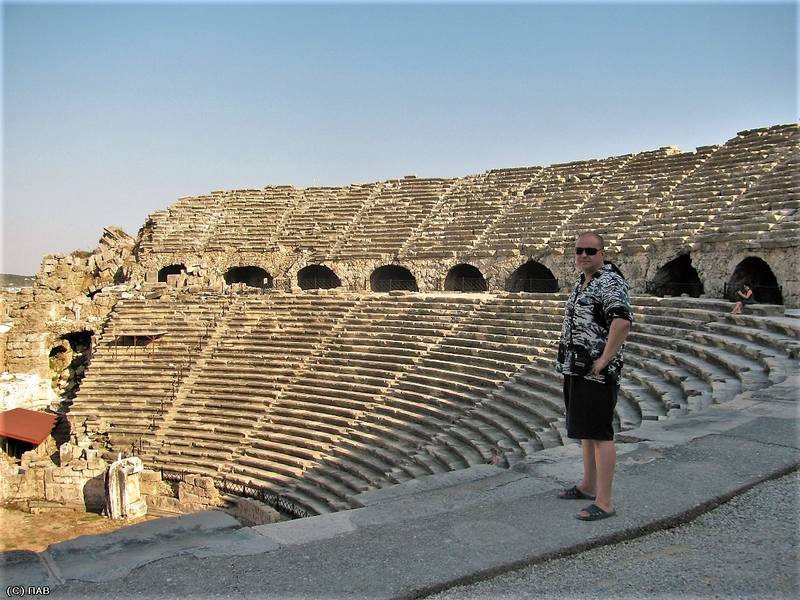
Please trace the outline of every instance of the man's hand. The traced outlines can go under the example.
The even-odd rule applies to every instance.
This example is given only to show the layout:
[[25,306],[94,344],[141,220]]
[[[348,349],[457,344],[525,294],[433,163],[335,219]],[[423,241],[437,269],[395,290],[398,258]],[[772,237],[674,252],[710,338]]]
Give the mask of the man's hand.
[[609,365],[610,359],[600,356],[593,364],[591,370],[591,375],[600,375],[603,370]]
[[616,353],[622,345],[629,332],[631,326],[631,322],[623,318],[614,318],[611,323],[608,339],[603,354],[592,364],[591,375],[599,375],[606,368]]

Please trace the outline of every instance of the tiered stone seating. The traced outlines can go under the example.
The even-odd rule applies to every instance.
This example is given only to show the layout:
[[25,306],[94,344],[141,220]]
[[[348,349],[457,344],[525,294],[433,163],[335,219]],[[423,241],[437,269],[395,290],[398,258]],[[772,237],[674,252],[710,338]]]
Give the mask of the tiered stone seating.
[[[659,377],[671,384],[671,393],[657,393],[662,405],[648,418],[659,418],[684,414],[688,411],[702,410],[712,403],[726,402],[742,391],[747,391],[782,380],[785,367],[772,346],[772,340],[747,340],[741,327],[737,335],[726,335],[717,331],[717,322],[727,320],[730,304],[720,301],[673,299],[661,299],[643,296],[637,298],[639,322],[629,338],[630,362],[634,369],[632,378],[647,387],[647,382]],[[637,368],[646,372],[637,373]]]
[[213,234],[206,245],[206,250],[222,250],[234,248],[241,252],[261,252],[274,248],[276,244],[276,237],[294,207],[300,200],[302,196],[300,191],[290,186],[269,186],[263,189],[237,190],[225,193],[221,206],[222,212]]
[[282,246],[297,248],[312,251],[312,260],[320,260],[327,257],[336,242],[364,209],[371,203],[381,186],[376,183],[360,185],[352,185],[346,188],[308,188],[302,191],[303,195],[302,199],[288,217],[277,238],[277,243]]
[[196,472],[216,473],[232,456],[268,410],[281,391],[295,377],[302,364],[311,357],[326,336],[331,335],[337,323],[353,307],[353,300],[308,294],[295,296],[272,294],[248,298],[233,305],[228,319],[221,323],[216,341],[194,365],[194,373],[166,416],[158,437],[162,443],[153,462],[166,468]]
[[[259,485],[282,484],[281,493],[309,511],[317,512],[344,507],[350,494],[387,481],[386,471],[403,458],[403,444],[418,444],[430,434],[426,429],[435,425],[427,420],[437,413],[432,407],[411,402],[387,408],[383,397],[388,387],[405,374],[425,352],[477,304],[477,300],[457,298],[450,302],[415,296],[366,296],[341,322],[335,338],[329,340],[314,359],[308,362],[292,383],[280,394],[232,469],[235,477]],[[274,473],[281,465],[289,465],[295,470],[288,472],[298,481],[276,480]],[[282,441],[277,447],[271,442],[277,434]],[[302,417],[302,428],[295,428],[298,417]],[[411,423],[401,431],[403,422],[410,419]],[[286,426],[291,428],[291,435],[284,435]]]
[[442,179],[418,179],[413,176],[404,179],[384,182],[380,191],[373,201],[359,216],[357,221],[331,252],[330,258],[358,258],[384,256],[396,256],[407,239],[431,212],[449,186],[453,184],[454,180]]
[[[120,300],[96,347],[86,376],[70,411],[70,417],[77,423],[88,417],[98,419],[100,423],[93,428],[108,431],[111,442],[121,448],[134,443],[139,446],[143,439],[150,439],[170,407],[197,356],[225,310],[228,300],[223,297],[196,297],[189,299],[166,301]],[[136,334],[141,344],[150,337],[156,337],[146,345],[119,345],[125,339],[129,340]]]
[[796,146],[789,156],[776,165],[743,194],[734,200],[728,209],[722,211],[701,230],[696,239],[703,242],[729,242],[735,240],[744,240],[748,245],[759,242],[781,242],[796,243],[800,235],[798,224],[800,217],[800,183],[797,175],[800,170],[800,154]]
[[549,245],[556,247],[568,247],[578,234],[585,231],[598,231],[603,234],[607,250],[615,250],[619,239],[632,228],[700,164],[710,156],[714,148],[703,148],[693,153],[681,153],[677,148],[667,147],[660,150],[638,154],[616,172],[615,176],[600,189],[585,206],[585,210],[576,211],[554,235]]
[[621,245],[626,250],[645,249],[654,243],[683,245],[697,234],[700,229],[724,211],[729,211],[734,200],[746,191],[796,148],[795,136],[798,127],[794,125],[784,125],[769,128],[744,131],[717,150],[673,191],[667,199],[622,238]]
[[524,253],[523,249],[540,249],[545,247],[553,233],[557,230],[630,159],[630,155],[602,159],[552,165],[544,169],[537,179],[526,189],[523,196],[514,199],[496,221],[473,246],[473,252],[488,254]]
[[490,171],[484,174],[460,179],[444,196],[442,201],[418,231],[406,243],[399,255],[418,258],[446,256],[455,256],[468,252],[477,239],[503,211],[508,203],[542,171],[540,167],[525,168]]
[[[796,341],[800,326],[791,320],[757,316],[733,317],[728,314],[730,306],[726,302],[677,299],[664,299],[643,296],[634,298],[635,324],[626,346],[626,365],[615,414],[615,430],[624,431],[639,426],[642,421],[670,418],[705,409],[711,404],[729,401],[739,393],[783,381],[789,368],[797,368],[796,358],[800,353],[800,344]],[[468,465],[486,461],[489,456],[487,445],[495,445],[512,465],[524,454],[567,442],[563,419],[562,378],[554,370],[556,347],[563,315],[563,297],[556,300],[529,300],[525,309],[528,315],[535,314],[535,347],[539,354],[522,366],[498,388],[442,432],[420,454],[440,454],[470,444],[481,449],[471,455],[462,453]]]
[[[73,408],[73,415],[98,418],[90,428],[110,431],[113,445],[126,451],[132,442],[144,448],[145,463],[265,487],[313,515],[358,505],[353,496],[365,490],[486,462],[494,446],[511,462],[545,447],[567,443],[563,420],[562,382],[553,367],[565,295],[507,294],[275,294],[209,298],[196,305],[183,301],[123,301],[116,308]],[[778,316],[776,307],[756,305],[748,315],[729,316],[730,304],[722,301],[638,296],[633,299],[636,322],[626,345],[626,362],[614,427],[623,432],[649,420],[673,418],[733,399],[737,394],[782,381],[798,364],[800,324]],[[111,346],[112,334],[167,330],[153,348]]]
[[154,212],[148,218],[150,226],[145,228],[141,246],[143,253],[176,253],[196,251],[205,245],[216,228],[217,222],[221,214],[220,204],[224,196],[225,192],[214,192],[208,195],[181,198],[166,210]]
[[[542,357],[550,355],[561,325],[560,309],[513,294],[507,296],[488,299],[436,347],[424,360],[436,368],[428,377],[439,383],[436,389],[431,383],[422,387],[434,389],[435,396],[451,400],[462,409],[454,414],[455,420],[438,434],[414,456],[416,463],[433,454],[446,464],[465,466],[484,462],[489,458],[491,448],[518,449],[535,437],[537,428],[547,421],[552,412],[547,400],[541,405],[530,396],[524,397],[512,395],[513,382],[533,372],[529,368]],[[426,372],[418,367],[398,384],[397,390],[407,387],[406,382],[424,381]],[[447,382],[456,378],[467,372],[473,377],[465,385]],[[419,475],[403,464],[404,471],[396,474],[397,479]],[[443,386],[446,392],[437,392]]]

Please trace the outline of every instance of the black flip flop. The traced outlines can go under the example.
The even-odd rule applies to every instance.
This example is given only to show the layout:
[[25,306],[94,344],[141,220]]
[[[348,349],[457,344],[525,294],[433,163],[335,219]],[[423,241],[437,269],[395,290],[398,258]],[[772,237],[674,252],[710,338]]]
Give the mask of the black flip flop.
[[572,488],[565,489],[558,493],[558,498],[563,499],[571,500],[576,499],[595,500],[596,496],[591,496],[585,493],[575,486],[570,487]]
[[595,504],[591,504],[580,511],[588,513],[585,516],[579,513],[575,515],[577,519],[585,521],[596,521],[611,517],[616,515],[616,511],[612,510],[608,512],[602,509]]

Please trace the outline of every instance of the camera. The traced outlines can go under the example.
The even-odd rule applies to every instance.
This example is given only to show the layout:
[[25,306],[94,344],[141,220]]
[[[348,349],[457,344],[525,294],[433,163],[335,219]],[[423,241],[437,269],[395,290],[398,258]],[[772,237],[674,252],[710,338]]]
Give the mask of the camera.
[[593,360],[588,350],[581,346],[572,345],[570,351],[572,360],[570,369],[572,373],[583,376],[588,374],[591,370],[594,361]]

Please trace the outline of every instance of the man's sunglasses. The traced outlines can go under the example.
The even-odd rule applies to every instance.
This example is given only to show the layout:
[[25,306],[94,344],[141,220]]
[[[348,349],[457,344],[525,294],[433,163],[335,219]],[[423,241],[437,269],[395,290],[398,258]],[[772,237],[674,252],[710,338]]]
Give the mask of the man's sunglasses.
[[575,247],[575,255],[580,255],[584,253],[588,256],[592,256],[596,255],[599,249],[591,247]]

